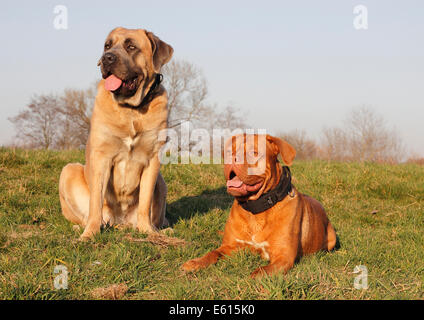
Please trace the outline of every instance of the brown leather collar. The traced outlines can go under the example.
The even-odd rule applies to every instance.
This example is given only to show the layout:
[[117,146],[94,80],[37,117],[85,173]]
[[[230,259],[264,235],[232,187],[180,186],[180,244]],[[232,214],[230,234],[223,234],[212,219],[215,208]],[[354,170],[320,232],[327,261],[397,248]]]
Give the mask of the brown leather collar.
[[281,175],[280,180],[278,184],[275,188],[268,192],[262,195],[256,200],[250,200],[242,202],[239,201],[239,204],[246,210],[253,214],[257,214],[265,211],[273,207],[277,203],[281,201],[290,193],[292,189],[291,178],[291,173],[289,167],[283,165],[282,169],[283,171]]

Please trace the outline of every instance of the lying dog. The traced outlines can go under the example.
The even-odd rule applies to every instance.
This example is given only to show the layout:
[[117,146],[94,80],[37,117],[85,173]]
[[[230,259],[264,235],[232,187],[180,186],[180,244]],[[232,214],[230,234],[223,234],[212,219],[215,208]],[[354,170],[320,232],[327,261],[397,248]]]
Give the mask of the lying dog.
[[77,163],[69,164],[63,168],[60,178],[59,191],[62,213],[69,221],[85,226],[81,239],[88,239],[98,232],[101,226],[118,224],[131,226],[143,232],[153,232],[167,223],[165,216],[166,185],[158,170],[160,166],[158,152],[164,141],[158,140],[160,132],[167,127],[168,112],[166,91],[160,83],[161,79],[160,68],[171,59],[173,48],[161,40],[152,33],[141,29],[116,28],[108,36],[105,42],[103,54],[98,64],[101,68],[103,79],[99,84],[91,121],[90,133],[86,147],[86,166]]
[[[261,151],[259,135],[238,135],[227,141],[224,150],[231,160],[226,162],[224,169],[225,177],[227,181],[227,192],[235,198],[230,214],[225,226],[223,240],[221,246],[202,257],[188,261],[181,267],[185,271],[193,271],[217,262],[219,258],[230,254],[235,250],[246,247],[260,253],[262,257],[270,261],[268,265],[257,269],[250,276],[254,277],[281,271],[287,272],[302,255],[315,253],[320,250],[332,250],[336,243],[336,233],[328,219],[322,205],[316,200],[306,195],[299,193],[291,183],[291,175],[288,167],[282,167],[278,160],[279,153],[286,166],[291,165],[296,153],[293,147],[281,139],[267,135],[261,137],[266,145]],[[247,161],[238,161],[244,156]],[[255,169],[258,171],[253,174],[248,174]]]

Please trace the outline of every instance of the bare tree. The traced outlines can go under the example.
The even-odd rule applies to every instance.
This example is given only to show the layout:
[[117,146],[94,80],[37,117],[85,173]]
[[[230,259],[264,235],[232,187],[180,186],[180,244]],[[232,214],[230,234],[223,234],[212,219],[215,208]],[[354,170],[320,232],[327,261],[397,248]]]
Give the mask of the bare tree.
[[305,130],[297,130],[284,133],[277,134],[277,136],[285,140],[295,148],[296,152],[296,159],[303,160],[309,160],[315,158],[317,155],[317,146],[314,140],[308,138]]
[[320,147],[319,152],[319,157],[330,160],[343,161],[348,159],[350,155],[347,147],[348,139],[346,134],[344,130],[336,127],[332,128],[327,128],[326,126],[323,130],[323,136]]
[[48,149],[53,147],[58,131],[57,126],[60,120],[60,114],[58,111],[59,99],[53,95],[35,95],[23,111],[19,112],[15,117],[8,118],[14,124],[16,132],[16,138],[19,146],[32,148],[41,148]]
[[231,130],[238,129],[244,129],[248,127],[246,120],[246,114],[242,114],[242,110],[238,108],[231,105],[229,105],[222,109],[216,108],[212,110],[213,121],[211,121],[215,128],[227,128]]
[[404,155],[404,147],[399,135],[395,129],[389,129],[383,116],[376,113],[372,108],[366,106],[362,106],[352,110],[346,120],[346,131],[349,141],[349,148],[353,159],[360,161],[385,161],[398,162]]
[[191,122],[194,127],[201,127],[209,130],[214,127],[227,128],[245,127],[246,124],[240,110],[232,106],[227,106],[222,109],[216,105],[207,101],[208,95],[208,88],[206,79],[201,69],[189,62],[184,60],[174,60],[162,69],[164,76],[164,85],[167,89],[168,97],[169,123],[170,127],[178,126],[181,122]]
[[424,157],[420,156],[421,155],[415,154],[414,153],[410,155],[406,162],[409,163],[413,164],[422,165],[424,166]]
[[210,109],[206,102],[208,92],[207,83],[202,71],[194,65],[184,60],[174,60],[162,69],[164,76],[164,86],[166,86],[168,97],[169,123],[170,127],[176,126],[183,122],[193,122],[191,123],[202,122],[209,115]]
[[85,90],[69,89],[65,89],[64,94],[61,96],[60,103],[58,110],[61,114],[61,129],[56,142],[56,147],[60,149],[65,149],[82,148],[85,146],[88,136],[90,128],[90,120],[95,98],[97,83],[95,85]]
[[87,139],[90,127],[90,119],[95,97],[96,87],[92,87],[85,90],[66,89],[62,95],[38,95],[34,96],[24,110],[16,116],[8,119],[14,124],[16,132],[16,141],[18,145],[26,148],[65,149],[84,148]]
[[[204,129],[210,133],[214,128],[232,130],[238,128],[244,129],[246,127],[245,116],[241,114],[240,110],[230,105],[220,109],[217,104],[210,103],[208,100],[208,88],[206,79],[202,71],[193,64],[184,60],[174,60],[162,69],[164,76],[164,85],[167,90],[168,96],[169,124],[170,129],[180,126],[184,127],[188,126],[192,129]],[[212,135],[210,135],[210,141],[184,141],[187,139],[182,139],[181,133],[177,131],[179,141],[175,141],[177,137],[174,136],[174,140],[169,142],[174,145],[177,144],[179,150],[195,150],[205,143],[213,144]]]
[[359,161],[388,162],[398,162],[403,159],[405,152],[405,148],[398,132],[394,129],[388,128],[386,121],[383,116],[375,112],[371,107],[366,106],[362,106],[357,108],[352,109],[346,118],[344,128],[325,128],[323,131],[323,138],[321,152],[321,156],[327,159],[344,161],[348,160]]

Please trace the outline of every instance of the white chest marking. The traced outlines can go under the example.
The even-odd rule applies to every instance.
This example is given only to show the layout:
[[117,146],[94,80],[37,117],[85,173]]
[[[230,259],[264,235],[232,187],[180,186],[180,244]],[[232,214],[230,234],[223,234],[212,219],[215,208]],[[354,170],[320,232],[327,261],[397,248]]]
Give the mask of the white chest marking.
[[117,165],[115,165],[117,169],[120,173],[121,177],[125,177],[126,167],[126,161],[121,161],[117,163],[115,164]]
[[269,255],[267,251],[266,252],[266,247],[270,245],[269,244],[267,241],[260,242],[256,242],[254,238],[256,237],[252,235],[252,239],[253,240],[249,241],[237,239],[235,240],[239,243],[240,243],[252,246],[256,249],[258,249],[262,251],[262,255],[264,259],[269,260]]
[[128,137],[123,138],[123,140],[122,140],[125,146],[130,150],[132,150],[132,149],[136,143],[139,137],[132,138],[128,136]]

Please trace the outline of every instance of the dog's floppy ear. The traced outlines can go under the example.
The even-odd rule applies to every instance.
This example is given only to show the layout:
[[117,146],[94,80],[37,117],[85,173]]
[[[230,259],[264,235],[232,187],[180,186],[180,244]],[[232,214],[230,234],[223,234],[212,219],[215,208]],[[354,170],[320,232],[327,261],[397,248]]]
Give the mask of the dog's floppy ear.
[[153,34],[152,32],[146,31],[146,34],[149,39],[151,43],[153,56],[153,63],[155,71],[155,72],[159,72],[162,66],[168,62],[171,58],[173,54],[173,48]]
[[267,139],[271,144],[274,151],[275,155],[281,154],[282,159],[287,166],[291,166],[296,155],[296,150],[288,143],[280,138],[267,135]]

